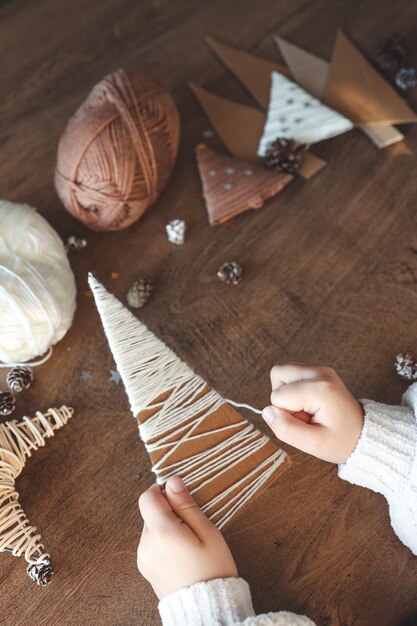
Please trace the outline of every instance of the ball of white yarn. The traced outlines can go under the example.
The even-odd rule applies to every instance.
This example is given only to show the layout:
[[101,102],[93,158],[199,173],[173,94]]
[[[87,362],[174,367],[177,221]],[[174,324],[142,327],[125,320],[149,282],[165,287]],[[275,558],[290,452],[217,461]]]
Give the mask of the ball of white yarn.
[[48,222],[29,206],[0,200],[0,361],[7,363],[24,362],[43,354],[63,337],[71,325],[76,305],[76,290],[74,276],[70,267],[63,242]]

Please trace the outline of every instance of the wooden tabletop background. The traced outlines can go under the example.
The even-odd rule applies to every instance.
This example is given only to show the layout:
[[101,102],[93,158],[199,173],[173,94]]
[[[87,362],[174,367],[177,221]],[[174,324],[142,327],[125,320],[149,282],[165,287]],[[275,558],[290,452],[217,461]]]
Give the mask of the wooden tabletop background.
[[[277,33],[328,59],[339,25],[367,55],[377,43],[398,28],[407,34],[416,60],[417,5],[406,0],[290,0],[178,1],[83,0],[0,1],[0,173],[0,197],[35,205],[65,239],[72,234],[88,238],[87,250],[70,256],[78,287],[78,305],[73,325],[46,365],[37,369],[34,387],[20,398],[16,417],[65,403],[75,407],[74,419],[31,459],[18,482],[21,501],[31,521],[40,529],[56,566],[53,584],[42,590],[27,579],[24,560],[0,554],[0,623],[10,625],[158,625],[157,603],[152,591],[136,570],[135,555],[141,527],[136,498],[151,482],[150,465],[129,410],[123,387],[107,380],[113,364],[93,302],[87,295],[86,273],[91,270],[121,299],[137,273],[148,273],[155,281],[154,297],[139,314],[148,326],[224,396],[262,406],[268,402],[270,365],[288,359],[334,365],[356,395],[398,404],[405,386],[391,367],[398,350],[417,350],[417,126],[404,126],[405,142],[380,152],[358,129],[316,146],[314,152],[328,160],[328,166],[308,183],[300,178],[258,212],[248,213],[221,227],[208,226],[193,152],[209,125],[186,85],[188,79],[243,102],[252,103],[249,96],[209,51],[203,39],[208,34],[269,59],[279,59],[272,36]],[[250,583],[257,612],[285,609],[307,614],[321,626],[401,626],[417,624],[417,561],[392,533],[384,497],[340,481],[333,466],[294,451],[292,468],[227,530],[226,535],[243,577]],[[54,191],[53,172],[58,139],[72,113],[99,79],[118,67],[145,70],[171,89],[183,120],[179,159],[166,192],[138,223],[126,231],[94,234],[63,209]],[[223,286],[215,279],[216,268],[226,260],[237,260],[244,267],[244,279],[238,287]],[[163,225],[177,216],[188,222],[188,239],[183,247],[172,246],[166,239]],[[83,369],[92,373],[89,382],[79,379]],[[416,89],[406,97],[417,108]],[[266,431],[261,419],[253,421]]]

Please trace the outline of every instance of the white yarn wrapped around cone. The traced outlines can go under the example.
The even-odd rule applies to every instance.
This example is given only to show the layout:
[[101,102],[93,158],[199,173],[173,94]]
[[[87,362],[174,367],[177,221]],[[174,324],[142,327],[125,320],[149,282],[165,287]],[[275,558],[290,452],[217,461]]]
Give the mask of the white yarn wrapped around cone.
[[0,361],[6,364],[25,362],[43,354],[63,337],[71,325],[76,305],[76,286],[63,243],[53,228],[30,206],[0,200]]

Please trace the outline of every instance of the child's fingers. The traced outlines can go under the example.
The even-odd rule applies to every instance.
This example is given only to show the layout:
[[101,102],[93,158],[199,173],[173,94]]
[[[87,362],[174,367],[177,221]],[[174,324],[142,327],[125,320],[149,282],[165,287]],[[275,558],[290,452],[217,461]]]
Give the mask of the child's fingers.
[[323,437],[323,426],[315,424],[309,424],[295,417],[290,413],[282,409],[275,406],[270,406],[263,409],[262,416],[274,433],[280,440],[301,450],[309,454],[317,455],[322,447]]
[[165,487],[166,495],[173,510],[178,517],[182,520],[200,537],[199,530],[211,528],[212,524],[201,510],[193,498],[187,490],[183,482],[179,476],[173,476],[168,479]]
[[172,508],[158,485],[154,484],[139,497],[139,508],[145,524],[148,529],[174,523],[178,525],[179,521]]
[[306,365],[299,363],[287,363],[285,364],[277,364],[272,368],[270,373],[271,385],[273,389],[281,387],[282,385],[291,383],[302,380],[316,378],[320,376],[330,369],[321,366],[311,365]]
[[318,412],[322,404],[324,387],[328,383],[314,380],[304,380],[286,384],[272,391],[271,396],[271,404],[284,410],[292,413],[303,412],[313,415]]

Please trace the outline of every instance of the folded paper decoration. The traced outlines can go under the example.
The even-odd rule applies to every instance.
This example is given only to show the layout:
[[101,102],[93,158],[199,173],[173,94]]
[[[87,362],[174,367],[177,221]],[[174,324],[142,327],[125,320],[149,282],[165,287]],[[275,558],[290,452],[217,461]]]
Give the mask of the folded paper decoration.
[[56,431],[66,424],[73,414],[73,409],[65,406],[58,409],[50,409],[45,413],[37,412],[34,418],[24,417],[22,421],[13,420],[0,424],[0,552],[7,551],[18,557],[23,556],[28,564],[27,571],[32,580],[43,586],[50,582],[53,572],[49,554],[45,551],[40,534],[36,532],[36,528],[31,526],[19,502],[19,495],[16,490],[15,481],[24,468],[27,458],[31,456],[32,452],[45,445],[45,440],[54,435]]
[[322,103],[296,84],[277,72],[272,72],[270,98],[266,122],[258,150],[259,156],[264,156],[269,146],[278,137],[291,138],[302,144],[312,144],[339,135],[352,129],[353,125],[351,121]]
[[157,482],[162,486],[172,474],[179,474],[202,509],[219,528],[223,528],[233,520],[237,514],[274,481],[289,464],[289,457],[242,416],[162,342],[158,339],[91,275],[89,281],[111,350],[126,388],[132,412],[138,423],[140,436],[151,459]]
[[[276,37],[277,44],[288,68],[280,64],[265,60],[251,54],[209,38],[207,40],[210,46],[221,60],[247,89],[259,104],[266,110],[269,102],[270,81],[271,71],[277,71],[290,78],[293,77],[299,85],[319,100],[323,100],[331,66],[336,62],[336,70],[330,74],[330,89],[333,80],[343,80],[343,72],[350,69],[355,75],[355,82],[359,82],[359,89],[368,91],[365,100],[382,101],[389,92],[389,101],[395,112],[395,119],[403,119],[415,115],[401,97],[379,74],[342,32],[337,36],[344,38],[345,44],[342,57],[342,68],[339,63],[340,59],[333,59],[329,62],[287,41],[281,37]],[[403,134],[390,124],[390,115],[385,116],[385,121],[377,126],[372,125],[372,114],[370,119],[358,123],[362,131],[381,149],[404,139]],[[357,117],[355,93],[344,92],[342,97],[349,109],[345,111],[339,109],[335,103],[328,103],[334,109],[345,114],[350,119],[355,122]],[[376,81],[377,89],[368,87]]]
[[222,223],[248,209],[260,209],[267,199],[277,194],[292,180],[294,176],[269,170],[259,162],[255,162],[241,159],[222,154],[204,145],[197,148],[196,155],[203,191],[210,223],[214,225]]
[[[328,79],[330,63],[295,45],[287,41],[281,37],[276,36],[275,41],[293,76],[297,83],[318,99],[323,100]],[[376,126],[370,126],[364,125],[360,126],[361,131],[368,136],[378,148],[383,148],[393,144],[404,139],[404,135],[396,128],[388,124]]]
[[352,44],[342,31],[338,31],[336,42],[332,57],[324,98],[324,102],[348,117],[356,124],[366,124],[371,125],[405,123],[415,123],[417,119],[415,112],[410,108],[404,100],[367,61]]
[[219,42],[208,36],[206,40],[210,47],[221,61],[249,92],[264,110],[268,108],[270,96],[271,78],[272,71],[279,72],[291,79],[291,72],[284,65],[266,60],[242,50]]
[[275,41],[282,56],[287,64],[290,71],[290,77],[294,78],[296,82],[313,96],[322,101],[328,77],[328,73],[330,64],[323,59],[287,41],[281,37],[276,36]]
[[[230,152],[236,157],[255,161],[259,159],[257,152],[266,119],[265,113],[261,110],[228,100],[210,92],[190,82],[190,87],[213,126]],[[304,158],[304,163],[300,170],[300,174],[307,179],[313,176],[325,166],[325,162],[308,151]]]

